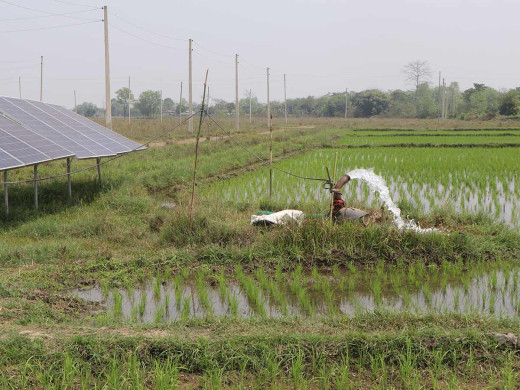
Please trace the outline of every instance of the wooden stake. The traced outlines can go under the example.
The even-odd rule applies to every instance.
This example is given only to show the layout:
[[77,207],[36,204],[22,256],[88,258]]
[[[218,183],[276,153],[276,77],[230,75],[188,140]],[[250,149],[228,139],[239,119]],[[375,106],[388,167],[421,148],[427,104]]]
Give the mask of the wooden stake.
[[108,23],[108,15],[107,6],[103,6],[104,14],[104,31],[105,53],[105,97],[106,101],[105,108],[106,106],[105,113],[106,127],[112,129],[111,101],[110,82],[110,77],[109,54],[109,46]]
[[238,130],[240,129],[239,120],[240,122],[240,117],[239,98],[239,94],[238,73],[238,54],[235,54],[235,95],[236,93],[235,100],[235,129]]
[[43,56],[41,56],[41,66],[40,83],[40,102],[43,102]]
[[193,131],[193,119],[192,114],[193,116],[192,92],[193,90],[192,87],[192,39],[189,39],[189,103],[188,101],[189,109],[188,130],[191,134]]
[[195,193],[197,174],[198,163],[199,147],[199,142],[202,125],[204,116],[205,104],[206,90],[208,74],[209,70],[207,70],[204,85],[204,89],[201,110],[199,123],[198,130],[196,136],[195,156],[194,167],[193,181],[192,188],[192,192],[190,206],[190,229],[192,229],[194,220],[195,208]]

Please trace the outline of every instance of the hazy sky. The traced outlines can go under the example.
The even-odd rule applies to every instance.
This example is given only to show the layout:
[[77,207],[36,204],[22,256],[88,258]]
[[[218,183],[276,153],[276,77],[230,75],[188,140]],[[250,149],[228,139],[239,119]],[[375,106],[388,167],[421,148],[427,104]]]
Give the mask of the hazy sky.
[[[194,100],[201,100],[204,71],[209,68],[210,96],[234,100],[234,53],[240,56],[240,95],[251,88],[262,102],[266,96],[265,67],[271,67],[271,100],[283,99],[283,73],[287,74],[288,97],[318,96],[330,92],[348,90],[411,88],[404,82],[402,66],[411,60],[428,60],[434,73],[432,80],[436,84],[440,69],[448,82],[458,81],[464,90],[477,81],[500,89],[520,86],[520,53],[518,49],[520,34],[520,0],[366,0],[362,1],[332,0],[271,0],[255,1],[221,0],[147,1],[125,0],[0,0],[0,95],[18,96],[18,77],[22,76],[22,93],[25,98],[39,99],[40,55],[44,56],[44,101],[73,107],[73,91],[77,90],[78,102],[88,101],[104,105],[104,56],[102,6],[107,5],[109,10],[112,95],[132,77],[132,89],[136,95],[145,89],[163,90],[163,96],[179,100],[180,81],[184,81],[183,96],[187,98],[188,64],[188,38],[194,39]],[[43,28],[75,24],[60,28]]]

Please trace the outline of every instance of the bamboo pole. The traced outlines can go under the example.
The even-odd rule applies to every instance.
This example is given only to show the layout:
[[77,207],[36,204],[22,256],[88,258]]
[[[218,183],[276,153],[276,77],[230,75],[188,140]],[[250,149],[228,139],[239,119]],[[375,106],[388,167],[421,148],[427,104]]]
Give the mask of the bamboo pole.
[[206,89],[208,74],[209,70],[207,70],[204,85],[204,89],[201,110],[199,124],[196,136],[195,156],[194,167],[193,181],[192,188],[192,192],[190,206],[190,229],[192,229],[194,220],[195,208],[195,192],[197,173],[198,164],[199,146],[199,142],[200,136],[204,115],[205,105]]

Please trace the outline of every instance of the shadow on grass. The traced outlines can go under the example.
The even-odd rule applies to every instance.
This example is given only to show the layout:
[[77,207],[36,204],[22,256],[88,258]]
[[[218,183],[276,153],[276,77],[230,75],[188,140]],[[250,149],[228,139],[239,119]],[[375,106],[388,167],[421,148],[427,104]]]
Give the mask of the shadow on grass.
[[19,185],[14,185],[10,186],[8,191],[9,205],[9,216],[6,218],[4,206],[4,191],[0,192],[1,205],[0,212],[0,226],[8,229],[33,220],[45,215],[58,214],[73,206],[82,205],[88,205],[98,198],[101,193],[109,190],[113,186],[101,187],[97,180],[85,179],[84,180],[72,180],[72,197],[69,202],[66,181],[56,181],[40,182],[38,186],[38,210],[35,210],[34,199],[34,187],[32,183]]

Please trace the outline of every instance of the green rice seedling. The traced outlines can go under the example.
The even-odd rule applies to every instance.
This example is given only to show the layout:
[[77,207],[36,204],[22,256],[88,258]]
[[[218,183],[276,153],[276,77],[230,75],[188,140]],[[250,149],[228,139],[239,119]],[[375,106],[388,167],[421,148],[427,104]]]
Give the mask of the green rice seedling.
[[183,304],[181,316],[182,319],[185,320],[189,319],[191,314],[190,305],[190,297],[185,297],[183,301]]
[[110,359],[108,368],[105,373],[105,378],[107,387],[113,389],[117,389],[121,388],[123,383],[125,379],[121,373],[121,369],[118,358],[114,357]]
[[123,312],[122,311],[122,305],[123,299],[122,295],[118,290],[114,290],[112,294],[113,298],[113,315],[114,319],[118,319],[122,317]]
[[334,382],[337,390],[346,390],[351,387],[350,368],[350,364],[348,354],[343,356],[341,364],[337,367]]
[[161,279],[158,277],[156,277],[155,280],[153,287],[154,292],[154,296],[155,300],[159,300],[161,297]]
[[61,387],[62,389],[73,388],[74,381],[77,371],[74,361],[69,354],[65,354],[65,356],[62,367],[62,374]]
[[161,390],[178,389],[179,369],[176,363],[169,357],[168,357],[166,361],[163,363],[156,359],[152,364],[153,368],[153,381],[157,390]]
[[514,369],[512,364],[513,360],[517,360],[516,359],[511,352],[507,358],[504,364],[501,375],[502,376],[501,381],[501,387],[505,390],[511,390],[518,389],[518,378],[517,380],[518,375]]
[[222,388],[223,373],[223,369],[215,368],[205,372],[203,378],[203,389],[214,390],[218,390]]
[[498,276],[496,270],[493,270],[489,275],[489,283],[490,287],[494,292],[497,288],[498,280]]
[[335,279],[338,281],[342,279],[342,275],[337,264],[334,264],[332,268],[332,273]]
[[102,294],[105,298],[108,297],[109,293],[109,285],[107,281],[106,280],[102,280],[101,282],[100,280],[100,286],[102,293]]
[[171,279],[171,272],[170,268],[166,267],[163,274],[163,279],[162,277],[163,282],[169,282]]
[[378,384],[377,388],[386,389],[388,386],[388,375],[387,370],[386,363],[383,356],[373,356],[369,354],[371,371],[372,371],[374,381]]
[[212,305],[209,298],[208,291],[205,284],[204,278],[204,274],[202,272],[198,272],[196,281],[198,296],[207,316],[210,317],[214,314]]
[[282,284],[285,280],[285,278],[283,272],[282,265],[280,264],[278,264],[275,271],[275,278],[278,284]]
[[138,308],[139,314],[140,318],[141,317],[144,315],[146,308],[146,304],[147,296],[146,292],[143,291],[141,297]]
[[301,384],[304,379],[303,372],[304,374],[304,369],[303,354],[301,350],[299,350],[297,355],[293,358],[290,370],[293,383],[293,390],[297,390],[301,388]]
[[226,300],[227,294],[228,294],[228,290],[225,275],[224,270],[221,270],[217,277],[219,286],[219,290],[221,298],[223,301]]
[[180,309],[182,301],[183,283],[181,274],[177,274],[174,279],[174,290],[176,305],[178,310]]
[[312,303],[310,296],[305,288],[301,287],[298,291],[297,293],[297,297],[300,305],[305,311],[311,315],[315,315],[315,308],[313,304]]
[[156,311],[154,317],[154,321],[155,323],[159,323],[163,321],[165,312],[165,307],[162,305],[160,305]]
[[373,280],[371,286],[370,284],[370,288],[372,292],[376,306],[380,306],[382,303],[382,288],[381,279],[377,278]]
[[412,351],[412,343],[411,339],[407,337],[406,340],[406,349],[405,353],[399,355],[398,359],[399,363],[399,371],[401,380],[405,388],[410,388],[413,382],[414,378],[414,374],[416,367],[415,361],[416,359]]
[[183,277],[184,281],[188,281],[190,278],[190,272],[189,268],[185,267],[183,267],[181,271],[182,279]]
[[127,294],[132,303],[134,301],[134,297],[135,293],[132,285],[130,281],[129,280],[125,280],[125,287]]
[[324,295],[328,310],[330,315],[335,315],[339,312],[334,302],[334,293],[328,280],[324,279],[322,282],[321,291]]
[[229,310],[233,316],[237,316],[238,314],[239,303],[236,293],[230,294],[232,293],[228,293]]

